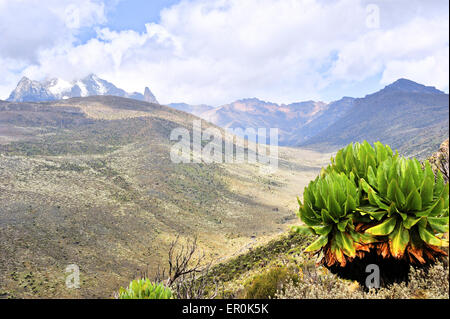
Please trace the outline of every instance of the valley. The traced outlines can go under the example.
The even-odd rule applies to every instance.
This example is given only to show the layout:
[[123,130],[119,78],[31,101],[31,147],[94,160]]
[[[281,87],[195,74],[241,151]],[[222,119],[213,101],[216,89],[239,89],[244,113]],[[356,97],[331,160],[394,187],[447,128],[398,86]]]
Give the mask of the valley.
[[[164,106],[117,97],[105,96],[80,98],[52,102],[32,103],[5,102],[0,104],[0,200],[0,278],[3,297],[102,298],[112,297],[117,288],[145,272],[153,273],[159,265],[164,265],[168,246],[177,234],[189,238],[196,235],[209,260],[223,259],[233,255],[247,245],[264,242],[287,230],[288,225],[298,223],[295,214],[297,205],[296,198],[307,184],[329,160],[330,154],[291,148],[280,148],[279,169],[271,175],[263,174],[257,164],[173,164],[170,159],[170,131],[176,127],[190,128],[195,117]],[[70,264],[79,265],[81,273],[81,289],[69,289],[65,287],[66,267]]]
[[[328,104],[313,101],[281,106],[256,99],[246,99],[218,108],[180,103],[168,106],[111,95],[78,97],[60,100],[35,102],[0,101],[0,264],[1,298],[108,298],[131,280],[146,274],[150,276],[166,263],[168,247],[178,234],[183,239],[198,237],[199,248],[207,254],[204,262],[222,262],[285,234],[291,225],[298,224],[296,196],[301,196],[304,188],[329,161],[333,151],[345,144],[363,139],[378,140],[398,148],[401,154],[421,158],[430,154],[448,135],[448,95],[429,87],[405,80],[400,80],[380,91],[359,99],[347,98]],[[203,129],[214,128],[224,135],[226,129],[238,127],[278,127],[280,134],[280,143],[286,145],[279,148],[278,169],[271,173],[257,163],[175,163],[170,159],[171,148],[175,142],[170,139],[171,132],[180,127],[192,131],[194,121],[201,121]],[[81,289],[68,289],[65,284],[67,266],[74,264],[81,268]],[[201,156],[194,151],[193,158]]]

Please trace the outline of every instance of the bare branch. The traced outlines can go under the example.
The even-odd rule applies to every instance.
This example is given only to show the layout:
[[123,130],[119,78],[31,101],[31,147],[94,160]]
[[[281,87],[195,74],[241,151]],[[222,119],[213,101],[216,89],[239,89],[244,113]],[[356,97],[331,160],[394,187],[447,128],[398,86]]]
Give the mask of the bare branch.
[[[197,238],[195,237],[183,244],[180,244],[180,237],[178,234],[174,241],[171,242],[168,252],[168,270],[166,275],[166,269],[161,269],[159,266],[155,276],[155,282],[161,282],[165,281],[165,284],[173,289],[179,299],[191,299],[206,298],[207,294],[211,298],[217,297],[218,291],[218,286],[216,280],[208,277],[212,262],[202,267],[202,262],[205,258],[205,253],[197,254],[198,249]],[[215,291],[211,293],[206,289],[213,283]]]

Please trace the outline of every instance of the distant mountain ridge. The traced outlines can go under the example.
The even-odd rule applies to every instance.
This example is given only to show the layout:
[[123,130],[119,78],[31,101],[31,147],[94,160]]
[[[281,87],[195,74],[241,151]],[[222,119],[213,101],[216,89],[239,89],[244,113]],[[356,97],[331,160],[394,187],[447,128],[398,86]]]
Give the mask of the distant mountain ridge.
[[[378,91],[361,98],[346,97],[328,104],[320,101],[308,101],[285,104],[279,104],[254,98],[245,98],[217,107],[203,104],[193,105],[182,103],[170,103],[169,107],[192,114],[225,129],[248,128],[279,128],[279,144],[283,146],[299,146],[324,151],[333,151],[350,142],[366,140],[372,142],[380,140],[407,154],[421,156],[438,147],[440,142],[448,137],[448,119],[449,109],[448,94],[430,86],[426,86],[407,79],[401,78]],[[59,100],[74,97],[82,97],[96,95],[107,95],[123,97],[154,103],[159,103],[147,86],[144,93],[129,93],[92,74],[84,78],[70,83],[59,79],[52,79],[40,82],[23,77],[7,101],[22,101],[33,102]]]
[[279,142],[282,146],[291,144],[292,128],[305,125],[321,115],[327,110],[327,104],[322,102],[308,101],[280,105],[275,103],[263,101],[256,98],[249,98],[236,101],[232,103],[215,108],[198,115],[202,118],[226,129],[245,128],[279,128]]
[[335,122],[308,140],[297,144],[298,146],[307,147],[318,150],[335,150],[351,142],[366,140],[370,142],[380,141],[398,149],[403,154],[422,158],[437,148],[441,142],[449,136],[449,95],[432,87],[422,85],[406,79],[400,79],[379,91],[354,100],[352,106]]
[[280,145],[289,146],[294,146],[301,142],[305,141],[314,136],[344,115],[353,104],[354,98],[349,97],[345,97],[340,100],[328,104],[318,101],[310,101],[296,102],[288,104],[279,104],[261,100],[257,98],[249,98],[241,99],[231,103],[217,107],[205,105],[191,105],[184,103],[179,103],[169,104],[168,106],[190,113],[210,122],[226,129],[247,128],[278,128],[279,132],[279,141]]
[[279,144],[286,146],[300,146],[325,151],[333,151],[353,141],[361,141],[365,139],[371,142],[378,140],[397,148],[406,155],[424,156],[439,146],[440,142],[448,137],[448,119],[449,109],[448,94],[430,86],[426,86],[407,79],[401,78],[377,92],[369,94],[362,98],[344,97],[328,104],[321,102],[310,101],[287,104],[279,104],[260,100],[256,98],[243,99],[221,106],[200,108],[182,103],[175,105],[168,105],[195,115],[226,129],[244,128],[279,128]]
[[76,97],[84,97],[98,95],[107,95],[123,97],[159,104],[155,97],[147,86],[143,94],[136,92],[129,93],[109,82],[100,78],[94,74],[90,74],[84,78],[70,82],[65,81],[61,79],[55,78],[42,81],[33,81],[26,77],[22,78],[15,89],[11,93],[7,101],[22,102],[35,102],[59,100]]

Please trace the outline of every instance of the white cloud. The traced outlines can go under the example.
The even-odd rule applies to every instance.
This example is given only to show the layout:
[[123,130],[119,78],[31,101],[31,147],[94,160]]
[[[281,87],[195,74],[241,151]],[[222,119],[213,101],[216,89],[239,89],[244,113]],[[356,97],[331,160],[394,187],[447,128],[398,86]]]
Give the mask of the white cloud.
[[6,99],[9,95],[13,87],[15,87],[21,76],[21,70],[26,67],[27,63],[17,61],[10,58],[0,58],[0,99],[2,98]]
[[53,0],[42,1],[36,0],[0,0],[0,98],[6,98],[14,87],[27,68],[38,68],[41,63],[41,52],[45,50],[65,47],[70,49],[80,28],[104,23],[106,19],[103,3],[92,0],[71,0],[67,1]]
[[[62,27],[54,33],[37,35],[5,50],[20,50],[21,54],[31,62],[20,72],[34,78],[58,76],[68,80],[93,72],[129,91],[143,91],[144,86],[149,86],[162,103],[180,101],[195,103],[222,104],[238,98],[255,96],[263,99],[281,102],[321,98],[318,92],[337,81],[360,81],[377,74],[383,74],[382,83],[401,77],[408,77],[419,82],[435,85],[442,89],[448,87],[448,18],[445,1],[431,1],[428,8],[421,2],[397,1],[395,6],[389,3],[389,7],[380,2],[380,29],[369,29],[366,24],[366,1],[352,0],[331,1],[313,0],[198,0],[184,1],[161,12],[160,24],[148,23],[144,33],[132,31],[113,32],[106,27],[97,30],[97,37],[82,44],[75,45],[74,38],[79,27],[96,25],[105,21],[103,3],[85,0],[89,5],[74,7],[85,8],[78,19],[71,19],[69,6],[55,6],[42,20],[55,16],[57,20],[48,22],[47,28]],[[0,95],[5,90],[6,84],[0,83]],[[2,51],[0,51],[0,73],[2,70]],[[21,32],[8,31],[10,37]],[[28,41],[32,44],[27,48]]]
[[[428,20],[420,18],[414,19],[402,25],[386,30],[377,30],[366,34],[342,46],[338,58],[331,72],[331,77],[335,80],[339,79],[360,81],[383,71],[382,83],[387,84],[401,77],[405,77],[428,84],[435,84],[442,89],[448,88],[448,66],[445,70],[445,65],[448,65],[448,50],[449,22],[448,17],[439,17],[438,19]],[[422,68],[416,72],[412,70],[415,65]]]
[[54,47],[66,43],[72,43],[78,29],[82,27],[89,27],[93,25],[105,22],[104,7],[103,3],[99,3],[89,0],[71,0],[67,1],[51,0],[44,1],[34,0],[21,0],[5,1],[0,2],[0,26],[2,41],[0,41],[0,58],[13,58],[19,60],[38,63],[37,54],[40,50]]
[[449,48],[447,47],[438,51],[433,54],[421,59],[399,60],[393,60],[388,62],[383,73],[382,82],[384,84],[391,83],[400,77],[407,78],[418,82],[422,82],[448,92],[449,86],[448,80],[449,78]]

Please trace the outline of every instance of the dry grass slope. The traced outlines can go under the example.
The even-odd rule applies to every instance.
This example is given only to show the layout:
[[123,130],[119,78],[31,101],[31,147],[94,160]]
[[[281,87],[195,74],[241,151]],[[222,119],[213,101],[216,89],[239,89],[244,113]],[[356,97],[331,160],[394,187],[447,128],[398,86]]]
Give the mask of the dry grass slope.
[[[163,106],[121,98],[103,96],[42,103],[0,103],[0,296],[5,298],[68,297],[111,297],[116,290],[144,271],[154,271],[157,265],[164,262],[169,244],[176,234],[199,237],[199,244],[210,259],[228,258],[247,245],[266,241],[286,229],[294,221],[296,205],[295,197],[329,159],[329,155],[297,149],[281,149],[280,169],[272,175],[262,174],[257,165],[243,164],[173,164],[169,157],[171,130],[176,127],[190,128],[195,117]],[[78,264],[81,271],[81,289],[67,289],[65,285],[65,267],[70,264]]]

